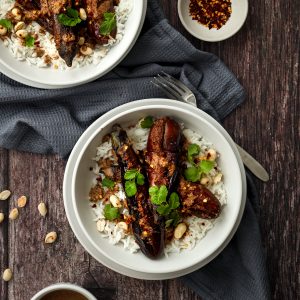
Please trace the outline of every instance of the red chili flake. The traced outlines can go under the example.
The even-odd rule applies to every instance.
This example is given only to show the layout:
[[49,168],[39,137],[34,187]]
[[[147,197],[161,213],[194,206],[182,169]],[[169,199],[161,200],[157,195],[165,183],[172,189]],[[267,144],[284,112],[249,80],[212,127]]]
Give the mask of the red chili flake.
[[231,0],[191,0],[190,2],[189,9],[190,15],[192,19],[197,21],[210,29],[212,28],[219,29],[227,22],[230,16],[232,11],[231,6]]

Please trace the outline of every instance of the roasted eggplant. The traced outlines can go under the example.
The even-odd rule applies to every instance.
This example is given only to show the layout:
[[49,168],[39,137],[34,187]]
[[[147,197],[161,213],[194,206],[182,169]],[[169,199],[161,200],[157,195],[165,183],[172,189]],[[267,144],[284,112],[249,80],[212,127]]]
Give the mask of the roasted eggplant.
[[168,188],[169,194],[175,190],[178,173],[178,168],[179,148],[181,136],[181,132],[179,124],[175,121],[169,118],[162,118],[155,121],[150,130],[149,137],[148,135],[147,149],[145,155],[146,168],[150,186],[159,186],[164,185]]
[[178,181],[179,169],[183,163],[180,159],[186,160],[185,156],[182,155],[181,150],[181,130],[179,124],[175,121],[169,118],[161,118],[156,120],[152,126],[149,134],[145,159],[150,186],[157,185],[157,186],[164,185],[168,188],[169,194],[175,191],[179,194],[181,201],[181,208],[180,210],[183,215],[194,215],[202,218],[209,219],[217,218],[220,213],[221,206],[217,198],[206,188],[198,182],[195,183],[186,181],[182,175]]
[[[147,179],[143,185],[137,185],[137,191],[135,195],[127,198],[127,203],[129,211],[133,218],[132,227],[136,241],[145,255],[150,258],[156,258],[161,252],[164,246],[164,232],[162,229],[161,224],[151,204],[149,197]],[[125,187],[124,175],[127,170],[135,169],[146,178],[146,173],[139,157],[133,149],[125,131],[120,128],[114,128],[117,130],[112,134],[113,140],[113,146],[119,159],[119,167],[120,165],[123,180],[123,184]]]
[[182,215],[194,215],[201,218],[206,219],[213,219],[218,217],[220,213],[221,209],[220,203],[216,197],[205,187],[198,182],[193,183],[185,180],[183,176],[180,177],[179,185],[177,190],[180,197],[182,206],[181,211]]

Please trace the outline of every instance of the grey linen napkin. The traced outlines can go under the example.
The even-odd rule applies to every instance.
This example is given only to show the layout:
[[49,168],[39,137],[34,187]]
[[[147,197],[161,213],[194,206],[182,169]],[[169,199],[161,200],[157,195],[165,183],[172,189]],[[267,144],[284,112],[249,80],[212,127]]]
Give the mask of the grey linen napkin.
[[[115,107],[133,100],[165,96],[150,83],[150,79],[162,70],[182,80],[196,95],[199,107],[218,120],[222,120],[244,100],[244,91],[234,76],[216,56],[198,50],[170,25],[164,17],[156,0],[149,0],[146,20],[143,31],[136,44],[124,61],[110,73],[98,80],[78,87],[60,90],[46,90],[27,87],[0,74],[0,109],[1,113],[0,146],[6,148],[41,153],[59,153],[63,158],[67,156],[83,131],[99,116]],[[266,299],[268,294],[268,287],[262,255],[258,226],[250,201],[248,201],[245,214],[236,236],[223,252],[215,260],[205,267],[182,279],[205,299]],[[248,197],[257,199],[251,189]]]

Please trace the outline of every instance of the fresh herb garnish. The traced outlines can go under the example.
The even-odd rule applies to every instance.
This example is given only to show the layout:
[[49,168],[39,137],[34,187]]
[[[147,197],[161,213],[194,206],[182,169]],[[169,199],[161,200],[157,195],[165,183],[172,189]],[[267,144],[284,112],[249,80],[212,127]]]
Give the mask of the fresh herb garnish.
[[189,168],[185,169],[184,174],[185,179],[189,181],[196,182],[200,180],[202,173],[207,174],[209,173],[214,166],[215,163],[213,161],[203,160],[196,166],[188,167]]
[[180,213],[176,210],[175,210],[171,212],[168,217],[170,219],[166,220],[165,225],[166,228],[172,225],[175,227],[177,226],[181,219]]
[[188,168],[184,170],[184,175],[185,179],[189,181],[196,182],[200,180],[201,174],[201,173],[198,167],[192,166],[193,167],[188,167]]
[[173,220],[174,219],[169,219],[165,221],[165,226],[166,228],[170,226],[172,224]]
[[135,195],[137,191],[137,187],[136,184],[141,185],[143,185],[145,182],[145,178],[143,174],[141,174],[139,170],[135,169],[129,169],[131,170],[127,170],[124,175],[125,183],[125,192],[128,197],[131,197]]
[[10,20],[6,19],[0,19],[0,25],[8,29],[9,30],[11,30],[13,25],[12,26],[12,22]]
[[108,35],[116,28],[117,24],[116,17],[115,13],[107,12],[105,13],[104,14],[104,19],[101,24],[99,28],[99,31],[101,35],[106,36]]
[[105,187],[110,188],[110,189],[114,188],[115,184],[116,183],[112,180],[106,177],[102,180],[102,186]]
[[150,198],[152,203],[156,205],[156,210],[159,214],[160,215],[165,217],[165,226],[168,227],[172,224],[175,226],[177,225],[181,218],[179,213],[176,209],[180,206],[180,200],[178,194],[174,192],[170,195],[169,200],[168,202],[167,198],[168,192],[167,186],[163,185],[159,187],[157,186],[153,186],[149,188],[149,192]]
[[136,178],[136,183],[139,185],[144,185],[145,182],[145,178],[143,174],[139,173],[137,173]]
[[208,174],[211,170],[214,167],[215,163],[214,161],[205,160],[201,160],[198,164],[195,164],[194,160],[194,156],[199,154],[200,152],[200,147],[196,144],[191,144],[188,146],[187,155],[187,159],[188,161],[192,166],[184,170],[184,175],[185,179],[192,182],[196,182],[200,180],[203,173]]
[[170,213],[171,209],[169,205],[167,204],[163,204],[159,205],[156,209],[159,214],[163,216],[166,216]]
[[127,180],[131,180],[135,179],[137,174],[139,171],[136,169],[129,169],[131,170],[127,170],[124,175],[124,179]]
[[159,187],[157,186],[153,186],[149,188],[149,192],[152,204],[160,205],[166,202],[168,193],[167,187],[164,185],[163,185]]
[[118,208],[113,207],[111,204],[106,204],[104,208],[104,215],[106,219],[111,221],[115,219],[119,218],[120,214]]
[[125,192],[128,197],[130,197],[134,196],[137,192],[137,188],[136,184],[134,180],[129,180],[131,181],[126,181],[125,184]]
[[202,172],[206,174],[207,174],[211,171],[215,164],[215,163],[216,162],[207,160],[203,160],[200,162],[200,166],[201,172]]
[[194,161],[193,160],[195,155],[198,155],[200,151],[200,149],[199,145],[195,144],[190,144],[188,147],[187,157],[188,161],[192,164],[194,164]]
[[73,27],[80,23],[82,21],[79,16],[79,14],[77,10],[72,8],[68,8],[66,11],[66,13],[63,13],[58,15],[58,19],[59,23],[60,23],[66,26]]
[[169,204],[170,208],[174,210],[175,209],[179,207],[180,205],[180,201],[179,197],[177,193],[173,192],[170,196],[169,200]]
[[25,39],[25,46],[28,47],[33,47],[35,42],[35,38],[33,36],[29,35],[27,35]]
[[153,126],[153,122],[154,122],[152,117],[150,116],[148,116],[144,118],[141,122],[141,127],[144,128],[151,128],[152,124]]

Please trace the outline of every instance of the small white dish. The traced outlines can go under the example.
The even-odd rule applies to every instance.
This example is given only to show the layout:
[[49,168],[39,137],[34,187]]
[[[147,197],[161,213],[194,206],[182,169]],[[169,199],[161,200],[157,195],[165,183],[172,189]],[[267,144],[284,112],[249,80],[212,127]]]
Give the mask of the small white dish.
[[[178,277],[202,267],[219,254],[229,242],[236,230],[241,219],[245,204],[246,186],[244,169],[234,143],[221,125],[205,113],[198,109],[177,101],[175,106],[174,100],[160,99],[148,99],[128,103],[113,110],[104,115],[92,124],[81,137],[75,146],[71,154],[66,168],[64,180],[64,204],[69,222],[75,234],[86,250],[100,262],[110,268],[125,275],[142,279],[158,280]],[[219,133],[214,138],[208,137],[218,149],[222,143],[229,152],[230,160],[233,164],[226,170],[221,166],[228,177],[228,183],[233,179],[234,188],[229,191],[230,203],[224,210],[223,220],[212,229],[207,235],[193,250],[173,255],[168,258],[163,257],[155,261],[150,260],[140,253],[132,254],[120,247],[110,245],[107,240],[103,239],[97,231],[93,220],[94,216],[86,200],[91,183],[91,172],[87,172],[91,163],[90,159],[94,156],[96,146],[104,133],[110,130],[110,126],[118,120],[118,123],[127,122],[145,115],[145,114],[168,115],[179,118],[188,123],[187,126],[192,128],[196,126],[191,124],[203,125],[207,129],[214,126]],[[227,161],[224,152],[224,160]]]
[[88,300],[97,300],[90,292],[83,288],[77,285],[68,283],[58,283],[49,286],[43,289],[36,294],[30,299],[33,300],[39,300],[51,292],[57,291],[60,290],[68,290],[76,292],[80,294],[86,298]]
[[64,70],[57,70],[52,67],[46,68],[40,68],[26,63],[26,61],[18,61],[4,45],[4,43],[0,40],[0,72],[14,80],[27,85],[34,87],[46,89],[51,89],[66,88],[80,85],[94,80],[104,75],[118,65],[126,56],[134,45],[142,28],[144,22],[147,6],[147,0],[132,0],[132,10],[125,25],[126,29],[123,37],[119,43],[112,47],[105,57],[100,61],[98,65],[89,64],[80,68],[72,68]]
[[248,0],[232,0],[232,12],[230,17],[226,23],[219,29],[209,29],[195,20],[193,20],[189,13],[189,6],[190,0],[178,0],[178,12],[181,22],[187,31],[194,36],[199,39],[205,41],[212,42],[216,42],[221,41],[227,39],[237,33],[243,25],[247,17],[248,11]]

